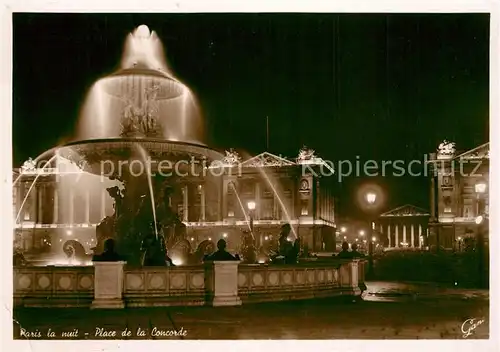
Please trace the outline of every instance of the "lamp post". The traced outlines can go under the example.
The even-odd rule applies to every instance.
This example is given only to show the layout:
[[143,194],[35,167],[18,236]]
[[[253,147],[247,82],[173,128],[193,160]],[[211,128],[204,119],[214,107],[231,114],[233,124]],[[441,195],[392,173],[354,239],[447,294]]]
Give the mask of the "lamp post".
[[[368,244],[369,245],[368,250],[368,254],[369,266],[368,275],[369,277],[373,277],[374,273],[373,264],[373,247],[375,239],[374,232],[373,234],[374,226],[374,222],[373,225],[371,220],[370,222],[370,233],[372,238],[371,239]],[[369,207],[373,207],[377,199],[377,194],[373,192],[368,192],[365,197],[366,201],[369,206]],[[364,231],[363,234],[361,235],[364,235]]]
[[481,182],[476,183],[474,187],[477,199],[477,206],[476,210],[477,216],[475,221],[477,225],[476,238],[476,245],[478,265],[478,279],[480,287],[485,287],[484,259],[485,261],[484,248],[484,228],[486,220],[485,215],[484,196],[487,187],[486,183],[481,181]]
[[247,205],[249,212],[249,225],[252,238],[254,243],[255,243],[254,228],[253,220],[254,212],[256,207],[256,203],[253,201],[249,201],[247,204]]

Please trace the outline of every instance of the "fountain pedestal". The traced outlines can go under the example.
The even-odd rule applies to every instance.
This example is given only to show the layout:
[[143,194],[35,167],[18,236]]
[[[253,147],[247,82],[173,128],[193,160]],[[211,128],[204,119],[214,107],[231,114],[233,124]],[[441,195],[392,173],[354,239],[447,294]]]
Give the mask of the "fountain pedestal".
[[242,304],[242,302],[238,295],[238,266],[241,261],[210,261],[205,263],[205,279],[206,299],[206,303],[211,306],[238,306]]
[[123,288],[124,271],[123,269],[126,262],[119,261],[117,262],[94,262],[94,299],[91,306],[91,309],[98,309],[102,308],[109,309],[120,309],[126,307],[122,298]]
[[[349,291],[349,295],[350,294],[357,296],[361,295],[361,291],[359,283],[359,270],[358,266],[360,261],[359,259],[351,259],[345,261],[340,267],[340,274],[341,286]],[[362,279],[364,282],[364,277]]]

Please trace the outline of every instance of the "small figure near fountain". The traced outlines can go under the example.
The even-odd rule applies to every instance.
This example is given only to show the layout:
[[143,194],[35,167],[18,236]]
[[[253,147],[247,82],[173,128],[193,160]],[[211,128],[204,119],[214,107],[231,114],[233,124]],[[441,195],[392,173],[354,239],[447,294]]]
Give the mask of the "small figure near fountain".
[[237,258],[230,253],[226,251],[227,244],[225,240],[221,239],[217,242],[217,246],[218,250],[210,255],[203,260],[208,261],[229,261],[238,260]]
[[244,231],[243,234],[243,242],[241,250],[242,258],[243,258],[243,262],[247,264],[253,264],[256,262],[257,258],[257,254],[256,249],[254,243],[253,235],[248,231]]
[[[142,242],[141,247],[141,251],[143,251],[143,255],[142,266],[174,266],[172,259],[168,256],[166,247],[165,243],[165,239],[162,232],[156,234],[154,221],[150,225],[149,234],[145,236]],[[157,225],[158,229],[162,226]]]
[[352,258],[352,255],[350,251],[349,253],[349,245],[347,242],[343,242],[342,245],[342,250],[337,255],[338,258],[346,258],[344,259]]
[[22,251],[20,248],[16,248],[14,249],[13,258],[13,263],[14,267],[21,267],[26,266],[28,265],[28,261],[26,260]]
[[297,263],[300,250],[300,241],[298,238],[292,243],[288,238],[290,234],[291,230],[291,226],[287,223],[282,226],[280,235],[279,240],[279,255],[272,260],[275,262],[279,262],[283,261],[286,264],[293,264]]
[[123,260],[121,256],[115,251],[115,242],[113,239],[109,238],[104,243],[104,250],[102,254],[96,255],[92,258],[92,261],[110,262],[119,261]]
[[351,257],[354,258],[361,258],[365,257],[365,255],[357,250],[358,249],[358,245],[355,243],[354,242],[351,246],[352,251],[351,252]]

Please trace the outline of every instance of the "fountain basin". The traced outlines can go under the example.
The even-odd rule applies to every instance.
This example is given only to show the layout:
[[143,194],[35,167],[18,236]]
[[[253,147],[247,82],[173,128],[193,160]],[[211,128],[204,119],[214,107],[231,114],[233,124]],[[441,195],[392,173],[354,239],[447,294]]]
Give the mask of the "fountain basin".
[[107,172],[103,165],[111,167],[115,170],[119,169],[119,163],[128,160],[136,159],[141,160],[138,150],[142,147],[151,160],[156,162],[151,163],[151,171],[158,171],[159,165],[165,167],[165,165],[160,165],[160,161],[168,161],[171,163],[177,163],[181,162],[185,167],[191,163],[195,163],[201,167],[208,166],[212,160],[221,160],[224,156],[217,151],[200,144],[171,141],[161,139],[143,138],[111,138],[109,139],[101,139],[73,142],[59,148],[57,152],[62,157],[80,166],[84,171],[100,175]]

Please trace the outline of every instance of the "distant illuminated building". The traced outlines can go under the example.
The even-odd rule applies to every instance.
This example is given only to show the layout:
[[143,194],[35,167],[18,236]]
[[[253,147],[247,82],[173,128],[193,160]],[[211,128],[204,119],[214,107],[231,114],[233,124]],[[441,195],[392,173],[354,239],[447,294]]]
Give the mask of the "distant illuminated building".
[[[220,168],[218,177],[182,179],[182,184],[171,198],[171,206],[187,227],[186,239],[194,246],[209,238],[215,242],[220,238],[226,239],[230,250],[238,250],[241,243],[242,231],[248,229],[248,210],[245,205],[250,201],[255,201],[253,220],[255,237],[259,246],[265,239],[277,241],[281,227],[284,223],[290,223],[294,234],[301,237],[303,245],[307,245],[310,251],[335,250],[335,224],[333,191],[326,179],[315,175],[314,171],[329,166],[309,149],[303,149],[296,159],[292,160],[265,152],[241,162],[237,153],[230,151],[219,163],[212,163],[211,168]],[[105,217],[114,214],[113,200],[105,189],[114,183],[108,180],[91,183],[91,179],[101,176],[83,173],[74,165],[63,169],[54,167],[38,168],[30,159],[20,168],[13,170],[13,180],[19,179],[13,188],[15,229],[25,251],[34,253],[58,251],[69,240],[78,240],[88,253],[95,244],[95,228]],[[65,178],[74,180],[71,186],[62,187]],[[27,193],[36,178],[36,182],[26,199]]]
[[431,208],[429,241],[431,245],[439,245],[447,249],[458,248],[462,247],[460,242],[476,236],[478,227],[475,221],[478,216],[489,217],[489,142],[462,153],[456,152],[454,143],[445,141],[441,143],[436,153],[432,153],[429,163],[430,167],[429,173],[431,178],[430,195]]

